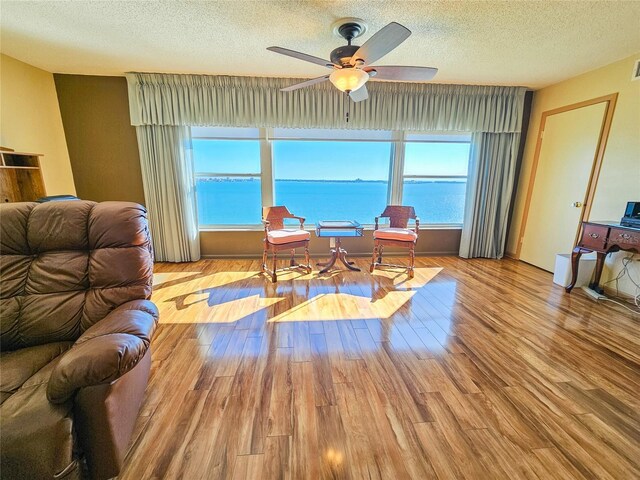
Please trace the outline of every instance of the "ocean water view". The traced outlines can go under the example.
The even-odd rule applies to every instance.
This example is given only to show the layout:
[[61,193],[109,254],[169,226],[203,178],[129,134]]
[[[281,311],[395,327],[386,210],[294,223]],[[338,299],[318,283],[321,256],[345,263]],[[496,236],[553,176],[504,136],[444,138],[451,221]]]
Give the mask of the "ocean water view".
[[[356,220],[363,224],[373,224],[375,217],[383,211],[387,203],[387,181],[344,180],[340,181],[308,180],[275,180],[275,195],[277,204],[286,206],[295,214],[306,218],[305,226],[311,226],[320,220]],[[261,183],[259,178],[201,178],[197,179],[198,216],[200,225],[248,225],[261,224]],[[465,198],[466,182],[454,180],[421,181],[405,181],[403,188],[403,204],[414,206],[422,224],[462,223]]]

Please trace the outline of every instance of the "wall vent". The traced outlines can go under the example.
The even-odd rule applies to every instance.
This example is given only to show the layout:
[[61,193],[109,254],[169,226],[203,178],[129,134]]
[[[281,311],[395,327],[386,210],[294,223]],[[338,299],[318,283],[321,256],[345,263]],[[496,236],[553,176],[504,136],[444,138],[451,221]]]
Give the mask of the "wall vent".
[[632,76],[632,81],[635,80],[640,80],[640,59],[637,59],[634,65]]

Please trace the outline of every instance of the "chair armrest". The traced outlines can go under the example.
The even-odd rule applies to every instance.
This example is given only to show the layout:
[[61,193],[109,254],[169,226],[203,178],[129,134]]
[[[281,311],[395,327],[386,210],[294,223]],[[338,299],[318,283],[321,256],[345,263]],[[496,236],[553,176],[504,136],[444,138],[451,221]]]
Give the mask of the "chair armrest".
[[263,219],[261,220],[264,227],[265,234],[265,238],[267,236],[269,229],[270,222],[266,220]]
[[156,327],[158,312],[154,304],[145,300],[136,300],[122,305],[111,312],[102,320],[93,325],[84,332],[69,351],[63,354],[51,374],[47,388],[47,397],[52,403],[59,404],[71,398],[79,388],[113,382],[135,367],[148,350],[153,333]]
[[375,223],[374,230],[377,230],[379,226],[379,219],[382,217],[376,216],[375,219]]
[[293,216],[287,218],[292,218],[296,219],[300,221],[300,229],[304,229],[304,223],[306,219],[305,217],[295,216],[291,215]]
[[420,221],[418,217],[417,217],[413,220],[415,220],[415,231],[417,235],[419,233],[419,229]]

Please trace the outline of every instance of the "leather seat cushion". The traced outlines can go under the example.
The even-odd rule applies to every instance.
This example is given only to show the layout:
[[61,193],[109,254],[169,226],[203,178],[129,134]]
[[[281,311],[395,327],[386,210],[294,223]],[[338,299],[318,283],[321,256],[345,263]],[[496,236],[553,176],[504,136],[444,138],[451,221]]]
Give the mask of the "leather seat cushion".
[[77,469],[77,461],[74,454],[73,415],[71,401],[56,405],[48,401],[46,394],[48,375],[36,382],[28,381],[0,406],[0,421],[2,425],[0,432],[0,441],[2,445],[2,454],[0,458],[0,467],[3,478],[27,479],[64,478]]
[[305,230],[297,229],[283,229],[279,230],[275,230],[268,232],[267,238],[268,242],[274,244],[278,245],[290,243],[294,242],[305,241],[310,239],[310,232]]
[[38,372],[71,347],[72,342],[57,342],[47,344],[24,348],[8,352],[3,352],[0,356],[0,370],[2,373],[0,376],[0,405],[9,398],[21,387]]
[[416,240],[418,236],[414,230],[403,228],[381,228],[374,231],[373,235],[374,239],[391,240],[401,241],[412,242]]
[[0,360],[2,392],[3,402],[0,406],[0,441],[2,445],[2,454],[0,458],[0,467],[3,477],[10,478],[68,478],[77,471],[77,462],[74,455],[72,425],[73,427],[72,409],[73,405],[71,401],[56,405],[48,401],[46,394],[47,386],[53,369],[62,355],[72,346],[73,342],[57,342],[1,353]]

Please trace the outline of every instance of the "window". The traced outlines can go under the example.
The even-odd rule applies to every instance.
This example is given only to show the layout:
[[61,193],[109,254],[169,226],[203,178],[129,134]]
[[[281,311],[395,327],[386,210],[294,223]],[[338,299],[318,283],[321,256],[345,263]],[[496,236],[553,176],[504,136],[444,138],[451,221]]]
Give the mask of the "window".
[[462,224],[464,212],[470,143],[465,137],[457,142],[445,141],[406,142],[405,148],[404,171],[402,182],[402,204],[415,206],[416,212],[422,223],[429,224]]
[[291,211],[306,217],[307,224],[311,225],[321,220],[355,220],[364,224],[373,223],[374,217],[382,211],[387,203],[389,183],[388,179],[391,154],[391,143],[387,142],[275,140],[273,144],[273,158],[275,169],[275,203],[286,205]]
[[262,205],[286,205],[293,213],[306,217],[306,225],[311,228],[318,220],[353,219],[363,224],[371,224],[388,203],[401,203],[414,206],[422,224],[461,224],[463,220],[470,141],[470,135],[405,134],[401,132],[304,129],[211,128],[193,127],[192,131],[199,223],[202,228],[220,228],[257,227],[260,223]]
[[[261,179],[260,156],[260,141],[256,139],[240,138],[239,132],[233,132],[236,138],[231,137],[226,139],[199,138],[194,135],[205,133],[193,130],[193,151],[196,180],[196,192],[199,224],[203,226],[216,225],[252,225],[260,223],[261,215]],[[225,130],[244,130],[242,129],[219,129],[215,134],[222,136]]]

